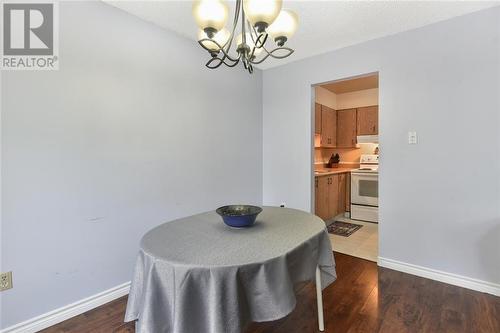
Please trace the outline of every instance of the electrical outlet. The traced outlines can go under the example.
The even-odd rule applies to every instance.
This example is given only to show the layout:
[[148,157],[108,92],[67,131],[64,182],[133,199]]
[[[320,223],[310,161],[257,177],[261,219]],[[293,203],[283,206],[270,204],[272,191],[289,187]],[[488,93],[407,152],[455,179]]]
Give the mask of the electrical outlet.
[[0,274],[0,291],[4,291],[5,290],[10,289],[13,287],[12,282],[12,272],[6,272]]
[[418,141],[417,136],[417,132],[415,131],[409,131],[408,134],[408,144],[417,144]]

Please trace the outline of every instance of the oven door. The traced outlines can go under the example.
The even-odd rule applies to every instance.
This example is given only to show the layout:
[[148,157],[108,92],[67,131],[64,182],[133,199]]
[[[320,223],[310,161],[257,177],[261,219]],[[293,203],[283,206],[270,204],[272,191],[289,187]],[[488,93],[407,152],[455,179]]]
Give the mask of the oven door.
[[351,173],[351,204],[364,205],[378,207],[378,173]]

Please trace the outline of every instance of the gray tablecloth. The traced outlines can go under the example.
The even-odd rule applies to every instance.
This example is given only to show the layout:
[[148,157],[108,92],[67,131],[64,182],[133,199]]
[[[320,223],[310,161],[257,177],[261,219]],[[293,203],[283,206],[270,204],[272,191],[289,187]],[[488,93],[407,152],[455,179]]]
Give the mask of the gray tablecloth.
[[240,332],[250,321],[269,321],[284,317],[294,309],[296,301],[293,285],[301,281],[314,280],[316,265],[320,266],[323,289],[336,279],[333,254],[324,222],[316,216],[299,210],[271,207],[264,207],[254,226],[247,229],[236,229],[226,226],[215,212],[209,212],[165,223],[149,231],[142,239],[126,310],[125,321],[138,320],[136,326],[137,332],[148,333],[172,332],[179,333],[207,333]]

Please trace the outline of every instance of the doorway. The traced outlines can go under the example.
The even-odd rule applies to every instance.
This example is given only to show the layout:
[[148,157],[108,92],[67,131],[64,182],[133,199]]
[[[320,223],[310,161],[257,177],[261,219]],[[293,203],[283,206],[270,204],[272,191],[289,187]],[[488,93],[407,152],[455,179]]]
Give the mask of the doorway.
[[378,72],[313,85],[314,104],[312,109],[313,127],[313,156],[312,160],[313,180],[313,212],[324,220],[327,226],[333,250],[346,254],[376,262],[378,257],[378,169],[379,143],[378,139],[379,97]]

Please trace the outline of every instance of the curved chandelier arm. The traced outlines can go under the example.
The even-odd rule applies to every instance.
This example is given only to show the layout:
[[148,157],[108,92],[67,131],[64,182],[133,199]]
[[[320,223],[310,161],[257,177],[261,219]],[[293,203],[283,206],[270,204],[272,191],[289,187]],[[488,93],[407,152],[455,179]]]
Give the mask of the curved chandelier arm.
[[266,33],[262,33],[264,34],[260,34],[254,42],[256,48],[260,48],[264,47],[265,44],[268,38],[268,34]]
[[226,56],[225,51],[221,51],[224,52],[224,56],[221,58],[217,56],[212,57],[206,64],[206,67],[213,69],[220,67],[223,64],[227,66],[228,67],[235,67],[239,62],[241,58],[241,55],[236,59]]
[[[263,48],[266,53],[266,55],[257,61],[253,60],[249,61],[253,64],[259,64],[266,60],[269,56],[270,57],[277,59],[282,59],[287,57],[291,55],[294,51],[293,49],[286,47],[279,47],[269,51],[263,47]],[[273,53],[280,51],[284,51],[282,50],[286,51],[286,53],[282,55],[274,55]]]
[[244,58],[243,57],[242,62],[243,64],[245,69],[251,74],[253,73],[253,66],[252,64],[248,59]]
[[233,23],[233,28],[230,35],[229,39],[226,41],[225,45],[221,48],[222,50],[225,48],[226,48],[225,52],[226,54],[229,53],[229,50],[231,46],[239,17],[240,16],[241,0],[237,0],[236,2],[235,13]]
[[[203,39],[198,41],[201,46],[208,51],[213,55],[211,59],[206,63],[206,67],[211,69],[215,69],[219,67],[223,64],[229,67],[233,67],[237,65],[241,58],[241,54],[236,58],[232,58],[216,41],[209,39]],[[206,41],[213,43],[220,49],[218,51],[211,50],[202,43]],[[224,56],[219,57],[220,52],[222,52]]]
[[[265,44],[268,38],[268,34],[266,33],[258,33],[255,28],[251,26],[251,24],[247,21],[248,30],[250,31],[250,34],[253,44],[254,42],[255,48],[261,49],[260,48],[264,47]],[[257,38],[254,37],[257,36]]]
[[[259,64],[263,62],[269,57],[276,59],[282,59],[287,57],[291,55],[294,51],[294,50],[288,47],[281,46],[269,51],[267,49],[263,44],[260,48],[264,50],[267,54],[260,59],[258,60],[250,60],[250,63],[255,64]],[[258,35],[256,30],[255,29],[255,28],[250,25],[249,26],[249,27],[254,34],[258,36],[257,41],[265,34],[262,34]],[[276,55],[273,53],[279,52],[281,51],[285,51],[285,53],[281,55]],[[264,44],[267,39],[268,34],[266,33],[266,38],[265,36]],[[252,51],[252,57],[255,50],[255,47]],[[253,34],[251,33],[252,38],[253,40]],[[258,42],[254,41],[255,45],[256,43]]]
[[205,64],[206,66],[207,67],[211,69],[215,69],[219,67],[223,64],[227,66],[228,67],[234,67],[239,63],[239,59],[238,59],[235,61],[228,63],[224,58],[214,57],[213,57]]
[[[225,60],[226,58],[233,62],[235,61],[239,61],[239,58],[241,57],[236,58],[232,58],[220,45],[219,43],[214,40],[207,38],[205,38],[198,41],[198,43],[206,50],[210,53],[212,54],[221,52],[224,54],[223,59]],[[219,50],[212,50],[208,47],[203,44],[204,42],[211,43],[218,47]]]

